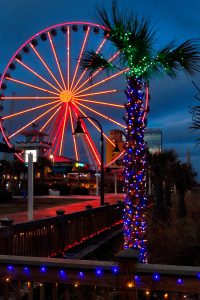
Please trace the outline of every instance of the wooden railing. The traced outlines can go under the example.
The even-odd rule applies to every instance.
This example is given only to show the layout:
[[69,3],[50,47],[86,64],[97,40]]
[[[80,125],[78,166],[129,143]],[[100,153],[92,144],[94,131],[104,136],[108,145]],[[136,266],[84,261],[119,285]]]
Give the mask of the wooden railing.
[[[166,265],[147,265],[137,263],[136,257],[126,250],[117,256],[115,261],[110,262],[106,261],[76,260],[72,259],[44,258],[4,256],[0,256],[0,299],[8,300],[9,299],[21,299],[22,294],[26,293],[29,299],[45,300],[48,299],[78,299],[82,300],[87,299],[121,299],[119,300],[127,299],[132,300],[138,298],[151,299],[151,294],[162,293],[157,299],[176,299],[174,292],[180,293],[178,299],[190,298],[188,293],[200,293],[200,282],[199,267],[172,266]],[[118,294],[118,298],[114,297]],[[50,298],[47,297],[50,293]]]
[[84,242],[85,241],[101,233],[109,230],[113,227],[122,223],[122,211],[123,203],[108,205],[93,209],[90,209],[76,213],[63,215],[50,218],[7,226],[0,227],[0,254],[39,257],[53,257],[64,252],[64,251]]

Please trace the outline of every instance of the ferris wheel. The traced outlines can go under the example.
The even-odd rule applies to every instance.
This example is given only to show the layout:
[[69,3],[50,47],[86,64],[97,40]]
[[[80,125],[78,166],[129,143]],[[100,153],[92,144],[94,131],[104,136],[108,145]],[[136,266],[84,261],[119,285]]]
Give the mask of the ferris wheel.
[[[85,135],[80,139],[73,135],[78,117],[90,116],[97,119],[102,125],[106,142],[114,147],[115,143],[108,134],[109,130],[116,128],[124,130],[125,126],[123,121],[124,109],[124,95],[123,91],[125,79],[120,78],[128,69],[118,70],[114,73],[105,75],[104,70],[99,69],[89,77],[87,70],[82,69],[80,63],[84,51],[93,49],[97,53],[105,53],[110,62],[116,62],[119,54],[106,37],[107,32],[105,28],[97,24],[86,22],[67,22],[60,24],[54,25],[39,32],[27,40],[14,54],[8,63],[2,75],[0,82],[0,128],[4,139],[9,147],[15,147],[16,143],[22,139],[21,134],[35,123],[40,133],[46,134],[46,138],[51,145],[46,154],[71,157],[77,161],[91,161],[100,166],[99,133],[100,129],[92,119],[82,119],[82,125]],[[16,153],[20,160],[24,159],[21,155]]]

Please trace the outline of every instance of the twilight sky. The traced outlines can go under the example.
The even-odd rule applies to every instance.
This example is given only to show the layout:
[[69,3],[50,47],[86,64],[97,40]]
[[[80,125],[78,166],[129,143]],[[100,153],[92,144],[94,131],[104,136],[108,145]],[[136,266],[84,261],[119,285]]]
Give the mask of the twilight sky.
[[[63,22],[74,21],[98,22],[95,16],[95,8],[97,4],[103,4],[109,8],[112,0],[102,1],[90,0],[79,0],[73,1],[65,0],[1,0],[0,21],[0,73],[2,73],[9,60],[14,53],[26,40],[39,31],[49,26]],[[198,101],[193,97],[198,93],[193,85],[192,80],[184,75],[180,75],[179,80],[173,81],[171,79],[161,78],[154,80],[150,83],[150,91],[151,97],[150,108],[150,112],[148,116],[148,128],[160,128],[163,133],[163,148],[175,148],[181,160],[185,162],[186,156],[186,152],[190,150],[192,163],[195,170],[200,174],[199,148],[195,148],[195,141],[200,132],[194,132],[188,128],[191,121],[191,116],[188,111],[190,106],[199,105]],[[119,0],[119,5],[138,13],[146,16],[150,19],[151,23],[157,32],[157,45],[164,45],[170,41],[175,40],[182,42],[187,39],[200,37],[200,21],[199,17],[200,5],[200,0],[190,0],[189,2],[184,0],[168,0],[164,1],[152,0],[135,1],[129,0]],[[126,101],[125,95],[122,104]],[[195,82],[200,85],[200,80]]]

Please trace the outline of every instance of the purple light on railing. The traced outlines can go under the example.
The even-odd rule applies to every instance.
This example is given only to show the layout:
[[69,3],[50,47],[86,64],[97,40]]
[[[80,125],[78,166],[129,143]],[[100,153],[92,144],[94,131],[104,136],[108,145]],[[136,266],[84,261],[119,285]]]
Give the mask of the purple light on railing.
[[13,271],[14,269],[14,267],[10,265],[7,267],[8,271]]
[[59,275],[63,278],[65,278],[67,274],[66,273],[64,270],[60,270],[59,273]]
[[118,266],[113,266],[112,268],[112,272],[115,274],[116,274],[120,271],[119,270]]
[[102,276],[103,274],[103,272],[101,268],[97,268],[95,272],[97,276]]
[[154,274],[153,275],[153,279],[157,281],[160,280],[160,275],[156,273]]
[[28,267],[26,265],[23,269],[25,273],[28,273],[30,271]]
[[78,275],[79,275],[80,278],[84,278],[85,276],[84,272],[80,271]]
[[137,275],[135,275],[135,281],[138,282],[140,281],[140,277]]
[[183,284],[183,280],[180,278],[177,279],[177,284]]
[[47,268],[43,266],[43,267],[40,268],[40,272],[44,273],[48,270],[45,269]]

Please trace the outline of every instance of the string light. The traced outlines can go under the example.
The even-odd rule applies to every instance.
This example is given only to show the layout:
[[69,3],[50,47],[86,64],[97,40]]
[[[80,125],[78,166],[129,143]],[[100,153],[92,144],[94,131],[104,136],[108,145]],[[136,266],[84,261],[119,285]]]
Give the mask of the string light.
[[126,114],[126,142],[124,145],[125,152],[124,159],[124,191],[126,195],[125,200],[125,204],[123,217],[124,225],[124,248],[131,248],[139,250],[139,262],[147,263],[147,258],[146,241],[144,238],[146,227],[146,220],[145,211],[147,203],[146,192],[146,187],[145,183],[146,179],[146,164],[145,151],[144,132],[145,126],[144,115],[145,111],[142,99],[144,95],[143,89],[144,85],[142,82],[140,77],[136,78],[130,77],[128,80],[128,86],[125,92],[127,97],[127,103],[125,104]]

